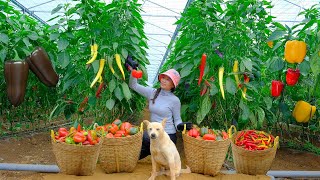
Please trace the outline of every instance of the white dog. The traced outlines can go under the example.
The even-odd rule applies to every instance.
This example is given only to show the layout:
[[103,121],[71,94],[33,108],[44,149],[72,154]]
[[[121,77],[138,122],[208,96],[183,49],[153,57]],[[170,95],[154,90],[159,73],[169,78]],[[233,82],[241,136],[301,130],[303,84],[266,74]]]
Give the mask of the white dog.
[[150,146],[152,165],[152,171],[151,176],[148,180],[154,180],[156,176],[164,174],[171,177],[171,180],[175,180],[177,176],[181,173],[191,173],[190,169],[187,165],[187,169],[181,169],[181,161],[180,156],[177,149],[175,145],[172,141],[169,136],[164,130],[165,125],[166,123],[166,119],[163,119],[162,123],[154,122],[150,122],[144,119],[144,123],[146,124],[149,137],[150,137]]

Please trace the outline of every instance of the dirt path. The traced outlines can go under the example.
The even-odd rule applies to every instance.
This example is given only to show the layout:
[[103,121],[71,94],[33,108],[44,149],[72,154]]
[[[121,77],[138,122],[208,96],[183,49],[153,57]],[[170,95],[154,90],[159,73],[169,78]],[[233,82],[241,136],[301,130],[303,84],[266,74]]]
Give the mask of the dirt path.
[[[32,136],[20,138],[11,138],[3,140],[0,140],[0,163],[9,163],[32,164],[46,164],[51,165],[56,163],[51,147],[49,133],[40,133]],[[0,171],[0,179],[10,180],[21,179],[39,180],[46,179],[50,180],[84,179],[92,180],[95,179],[114,179],[118,180],[137,179],[146,179],[149,177],[151,170],[151,162],[149,157],[139,161],[134,173],[123,173],[105,174],[102,169],[98,166],[94,176],[84,177],[72,176],[60,174],[55,174],[15,171]],[[272,166],[271,170],[307,170],[311,171],[320,170],[320,156],[310,153],[302,152],[290,149],[280,148],[277,152],[276,158]],[[193,173],[191,174],[183,174],[179,179],[189,180],[194,179],[201,180],[212,179],[212,177]],[[255,176],[239,175],[219,175],[213,179],[258,179]],[[177,146],[181,156],[184,165],[184,155],[181,136],[179,136]],[[164,175],[156,179],[158,180],[167,179]],[[265,176],[259,176],[259,179],[269,179]],[[232,168],[232,162],[227,164]]]

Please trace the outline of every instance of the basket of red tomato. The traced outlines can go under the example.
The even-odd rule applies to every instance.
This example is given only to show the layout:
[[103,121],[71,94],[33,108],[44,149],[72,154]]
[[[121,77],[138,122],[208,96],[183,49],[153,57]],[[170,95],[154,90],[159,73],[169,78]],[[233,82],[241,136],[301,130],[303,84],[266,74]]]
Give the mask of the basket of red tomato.
[[197,128],[199,127],[194,127],[187,132],[183,130],[183,136],[184,148],[186,159],[186,163],[190,168],[192,172],[197,173],[214,176],[219,172],[223,164],[230,144],[229,135],[224,131],[218,130],[214,130],[207,127]]
[[232,127],[235,131],[231,138],[232,142],[232,151],[235,168],[238,174],[239,173],[253,175],[264,175],[270,170],[271,166],[276,154],[277,149],[279,142],[279,136],[275,137],[263,131],[253,130],[244,130],[237,132],[235,127],[233,125]]
[[72,175],[80,175],[84,176],[89,175],[93,175],[97,162],[100,149],[102,145],[99,134],[94,130],[83,130],[79,124],[76,128],[72,126],[69,130],[63,127],[59,128],[57,132],[51,131],[51,138],[53,150],[57,163],[61,173]]
[[96,127],[96,131],[103,132],[103,142],[99,156],[99,163],[103,170],[107,173],[129,172],[133,172],[139,159],[141,149],[142,141],[142,122],[141,127],[135,126],[128,122],[123,122],[119,119],[115,119],[112,123],[101,126]]

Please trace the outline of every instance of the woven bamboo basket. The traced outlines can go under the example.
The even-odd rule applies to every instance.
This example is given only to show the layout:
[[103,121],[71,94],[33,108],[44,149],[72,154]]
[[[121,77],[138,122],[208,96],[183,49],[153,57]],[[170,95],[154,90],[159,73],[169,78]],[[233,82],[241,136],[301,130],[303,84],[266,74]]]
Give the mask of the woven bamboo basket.
[[56,158],[56,160],[60,169],[60,172],[65,174],[72,175],[77,175],[86,176],[93,175],[93,174],[95,170],[102,142],[100,140],[100,143],[96,145],[76,145],[56,142],[52,141],[53,152]]
[[230,139],[219,141],[207,141],[188,136],[185,130],[182,134],[183,138],[185,155],[186,159],[186,163],[190,168],[192,173],[197,173],[201,174],[214,176],[219,173],[222,166],[225,160],[228,149],[230,145]]
[[143,129],[141,123],[140,131],[136,134],[128,137],[116,138],[108,138],[104,137],[103,142],[99,156],[99,163],[101,168],[107,173],[131,172],[132,173],[137,164],[140,155],[142,143]]
[[238,146],[234,143],[235,139],[240,132],[241,134],[241,131],[237,132],[236,131],[231,139],[232,142],[231,142],[233,158],[235,168],[238,174],[239,173],[253,175],[265,175],[270,169],[273,161],[275,157],[276,153],[279,143],[279,137],[277,136],[274,141],[274,146],[271,148],[264,150],[250,151]]

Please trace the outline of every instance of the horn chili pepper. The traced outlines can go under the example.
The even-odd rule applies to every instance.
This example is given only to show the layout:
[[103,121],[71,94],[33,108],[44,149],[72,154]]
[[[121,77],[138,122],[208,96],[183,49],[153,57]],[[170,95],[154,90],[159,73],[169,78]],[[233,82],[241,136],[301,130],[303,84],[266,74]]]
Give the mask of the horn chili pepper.
[[86,65],[87,65],[95,61],[97,57],[98,53],[98,45],[96,44],[94,44],[92,48],[91,46],[91,55],[92,55],[91,59],[87,62],[86,61]]
[[115,72],[113,68],[113,64],[112,66],[113,63],[112,58],[108,57],[107,56],[107,60],[109,68],[111,71],[113,75]]
[[96,92],[95,96],[97,97],[95,98],[101,98],[101,93],[104,88],[104,83],[103,82],[101,83],[100,84],[97,91]]
[[225,98],[223,84],[223,79],[224,67],[220,67],[219,70],[219,82],[221,94],[223,98],[224,100]]
[[238,66],[239,64],[237,60],[234,61],[233,71],[236,83],[237,87],[239,88],[241,84],[240,84],[238,72],[239,70]]
[[200,73],[199,79],[198,82],[198,86],[199,86],[201,82],[203,77],[206,64],[206,58],[207,58],[206,54],[202,54],[201,63],[199,67]]
[[91,84],[90,87],[91,89],[94,85],[99,79],[103,71],[105,63],[105,59],[101,59],[99,63],[99,69],[97,74],[95,78]]
[[125,79],[124,71],[123,70],[121,61],[120,56],[119,54],[115,54],[116,64],[117,62],[118,67],[120,70],[123,76],[124,81]]

